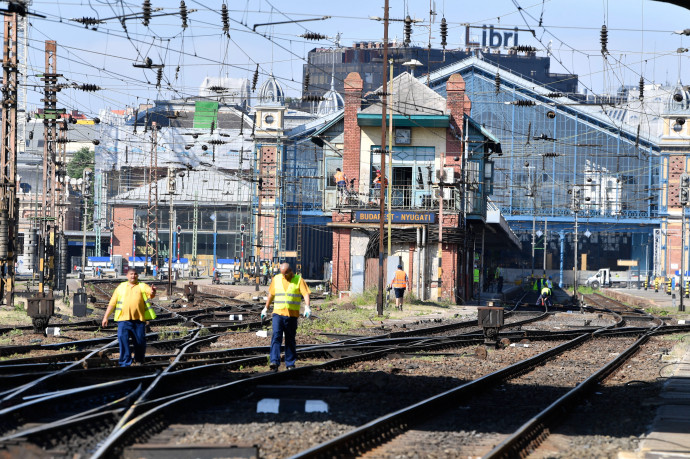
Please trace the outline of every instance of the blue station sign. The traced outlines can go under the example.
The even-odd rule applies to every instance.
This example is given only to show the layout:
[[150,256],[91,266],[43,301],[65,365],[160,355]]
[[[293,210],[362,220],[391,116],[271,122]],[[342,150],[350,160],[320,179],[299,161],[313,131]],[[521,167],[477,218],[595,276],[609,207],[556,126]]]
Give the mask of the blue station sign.
[[[435,212],[404,211],[392,211],[391,214],[392,218],[391,223],[408,224],[424,224],[435,223]],[[355,222],[370,223],[380,223],[380,212],[376,211],[355,211],[354,218]],[[388,222],[388,213],[384,211],[384,221]]]

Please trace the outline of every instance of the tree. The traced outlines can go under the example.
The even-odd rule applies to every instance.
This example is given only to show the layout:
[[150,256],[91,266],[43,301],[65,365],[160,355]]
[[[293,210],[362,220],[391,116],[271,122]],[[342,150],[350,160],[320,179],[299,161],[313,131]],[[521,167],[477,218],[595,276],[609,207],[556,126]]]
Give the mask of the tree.
[[95,153],[87,147],[83,147],[73,155],[67,167],[67,172],[70,178],[81,178],[85,168],[90,167],[93,171],[95,162]]

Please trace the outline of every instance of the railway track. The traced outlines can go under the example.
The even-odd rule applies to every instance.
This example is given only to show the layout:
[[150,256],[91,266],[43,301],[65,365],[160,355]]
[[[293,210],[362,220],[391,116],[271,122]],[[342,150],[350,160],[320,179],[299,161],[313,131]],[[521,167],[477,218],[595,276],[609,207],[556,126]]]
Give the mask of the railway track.
[[[366,365],[379,365],[387,359],[412,359],[471,354],[484,339],[475,321],[461,321],[395,331],[382,331],[378,335],[334,337],[331,343],[298,346],[299,360],[309,364],[289,372],[267,372],[267,346],[221,349],[210,349],[208,344],[239,328],[259,328],[264,325],[256,318],[262,306],[255,303],[239,302],[225,303],[220,299],[199,297],[192,307],[183,308],[179,301],[165,307],[157,306],[164,323],[186,324],[188,332],[171,340],[151,341],[147,365],[124,370],[113,366],[113,342],[95,341],[60,355],[44,355],[0,362],[0,374],[6,382],[0,385],[0,447],[14,453],[30,444],[42,449],[44,454],[60,457],[82,454],[104,457],[118,456],[133,445],[142,443],[141,432],[166,432],[181,413],[218,408],[219,402],[231,409],[259,386],[279,386],[289,381],[299,385],[343,369]],[[549,318],[548,312],[507,313],[506,327],[499,335],[514,342],[527,338],[538,346],[550,348],[541,353],[461,384],[447,391],[455,395],[433,394],[437,406],[447,406],[456,397],[471,393],[479,387],[517,376],[597,336],[610,336],[614,339],[648,333],[650,326],[624,327],[626,313],[598,304],[600,310],[617,318],[615,324],[602,330],[578,329],[556,332],[523,330],[521,326]],[[361,446],[377,444],[369,434],[358,436],[363,426],[347,434],[353,437],[343,443],[352,451],[367,451]],[[402,432],[399,416],[411,416],[415,423],[424,417],[415,409],[406,415],[391,413],[397,426],[392,432]],[[338,454],[339,449],[323,454],[305,447],[304,458]],[[392,434],[379,427],[373,438],[390,438]],[[417,396],[435,386],[428,385]],[[549,342],[563,343],[551,348]]]
[[[175,399],[182,394],[196,392],[214,385],[240,383],[235,380],[246,375],[238,374],[227,378],[227,371],[249,366],[266,365],[267,347],[236,349],[217,351],[195,351],[189,344],[200,347],[219,336],[213,334],[204,338],[194,336],[187,341],[183,338],[176,340],[175,348],[180,349],[170,363],[171,356],[166,354],[152,356],[153,363],[136,369],[140,372],[148,370],[147,374],[113,381],[114,372],[104,368],[80,370],[82,374],[75,378],[76,368],[94,356],[107,351],[107,347],[98,351],[73,353],[68,356],[74,363],[61,362],[55,356],[24,359],[20,364],[0,366],[9,375],[14,370],[25,372],[30,365],[34,371],[39,367],[59,364],[61,368],[43,375],[19,388],[5,394],[5,409],[0,412],[0,425],[5,434],[0,443],[9,445],[20,439],[42,446],[53,445],[65,435],[72,439],[77,438],[65,432],[81,428],[78,418],[96,425],[113,427],[111,419],[130,419],[140,410],[168,397]],[[468,343],[477,344],[483,338],[478,334],[465,336],[428,338],[424,336],[448,332],[453,329],[461,329],[469,323],[438,325],[400,333],[389,333],[384,336],[356,338],[318,346],[300,346],[300,359],[313,358],[329,359],[325,366],[337,366],[342,362],[353,362],[362,355],[376,356],[383,350],[405,349],[410,352],[446,348]],[[43,394],[34,394],[30,403],[19,399],[19,395],[32,392],[49,379],[59,382],[63,389]],[[75,387],[76,379],[83,381],[84,373],[92,375],[108,373],[109,383],[91,384],[83,388]],[[60,403],[71,399],[82,400],[82,404],[76,403],[65,419],[58,418]],[[544,315],[534,314],[529,317],[516,319],[516,324],[531,322]],[[207,376],[224,372],[225,377],[210,381]],[[21,427],[47,421],[43,427],[26,429]],[[198,382],[202,376],[209,384],[200,388]],[[42,412],[42,417],[30,417],[35,412]],[[158,376],[151,375],[152,371],[159,372]],[[269,379],[276,375],[266,374]]]

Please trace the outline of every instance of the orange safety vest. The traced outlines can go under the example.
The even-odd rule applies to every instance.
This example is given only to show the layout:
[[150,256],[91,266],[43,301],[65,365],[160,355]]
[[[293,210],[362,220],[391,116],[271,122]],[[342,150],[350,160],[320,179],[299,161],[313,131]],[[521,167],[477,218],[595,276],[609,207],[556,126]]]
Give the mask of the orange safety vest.
[[395,272],[395,276],[392,282],[392,287],[395,288],[406,288],[407,286],[407,277],[406,273],[402,270],[398,270]]
[[343,181],[345,181],[345,174],[341,171],[339,171],[334,174],[334,178],[336,183]]

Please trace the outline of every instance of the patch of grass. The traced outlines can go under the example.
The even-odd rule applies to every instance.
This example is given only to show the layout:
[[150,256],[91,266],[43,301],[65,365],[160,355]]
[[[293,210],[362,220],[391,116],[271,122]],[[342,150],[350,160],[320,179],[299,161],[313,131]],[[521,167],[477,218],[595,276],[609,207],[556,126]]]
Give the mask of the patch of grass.
[[589,286],[580,286],[582,285],[578,286],[578,293],[585,294],[602,293],[598,290],[596,290]]
[[657,316],[667,316],[669,315],[669,311],[665,309],[657,307],[648,307],[643,310],[649,314]]
[[19,312],[25,312],[25,303],[23,302],[16,302],[14,305],[14,311]]
[[355,295],[350,298],[353,303],[357,306],[365,306],[375,304],[377,299],[378,293],[378,289],[367,289],[363,293]]
[[663,335],[660,337],[664,340],[679,342],[685,342],[686,338],[690,337],[690,334],[686,333],[684,334],[679,334]]

